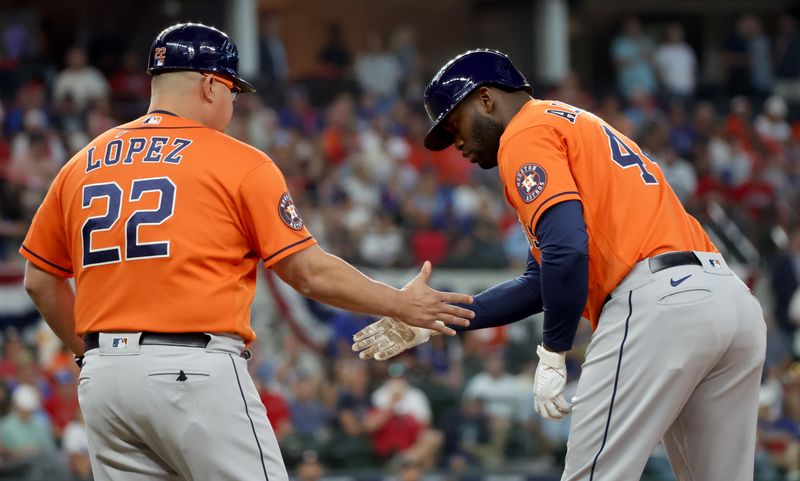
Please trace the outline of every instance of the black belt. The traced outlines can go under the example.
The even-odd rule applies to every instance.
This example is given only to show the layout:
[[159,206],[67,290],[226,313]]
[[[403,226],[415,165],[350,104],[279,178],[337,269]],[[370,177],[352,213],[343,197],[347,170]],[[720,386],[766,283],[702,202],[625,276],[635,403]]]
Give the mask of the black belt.
[[[205,348],[211,339],[209,335],[202,333],[164,333],[142,332],[139,341],[139,345],[159,345],[189,347]],[[83,336],[85,352],[99,347],[99,333],[90,333]]]
[[702,266],[702,263],[695,253],[690,251],[683,251],[681,252],[672,252],[659,255],[649,259],[649,267],[652,273],[656,273],[662,270],[677,266],[688,265],[695,265]]

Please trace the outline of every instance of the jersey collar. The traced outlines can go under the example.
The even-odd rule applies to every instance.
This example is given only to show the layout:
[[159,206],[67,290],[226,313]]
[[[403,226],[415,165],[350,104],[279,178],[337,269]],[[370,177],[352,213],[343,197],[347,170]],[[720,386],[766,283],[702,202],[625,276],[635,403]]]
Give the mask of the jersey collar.
[[169,111],[158,109],[150,111],[146,113],[146,115],[159,113],[169,115],[175,117],[179,117],[178,115]]

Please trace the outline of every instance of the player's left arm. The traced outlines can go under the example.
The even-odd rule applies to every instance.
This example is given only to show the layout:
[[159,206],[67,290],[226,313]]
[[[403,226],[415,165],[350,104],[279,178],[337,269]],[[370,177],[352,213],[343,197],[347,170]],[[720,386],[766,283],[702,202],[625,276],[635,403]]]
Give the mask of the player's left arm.
[[475,312],[475,316],[471,321],[469,326],[452,326],[455,331],[466,331],[501,326],[519,321],[542,311],[543,306],[541,292],[540,268],[533,256],[529,251],[526,269],[522,275],[494,286],[476,295],[468,308]]
[[579,200],[572,200],[553,205],[542,215],[536,227],[536,236],[539,240],[541,256],[542,295],[544,307],[543,343],[536,348],[539,359],[534,380],[534,399],[536,412],[546,418],[559,419],[571,412],[571,406],[564,397],[567,378],[565,352],[571,349],[574,338],[588,295],[588,237]]
[[498,166],[507,194],[507,198],[517,212],[534,244],[539,248],[541,255],[541,291],[545,321],[543,335],[543,344],[550,350],[561,352],[571,349],[573,338],[588,296],[588,243],[580,196],[569,162],[570,124],[554,114],[552,122],[534,125],[516,133],[504,142],[498,154]]
[[557,352],[570,350],[588,297],[588,238],[581,203],[574,199],[553,205],[542,214],[536,228],[536,235],[540,246],[542,262],[541,267],[530,253],[526,270],[521,276],[493,287],[475,296],[473,304],[467,306],[476,314],[469,326],[452,326],[455,331],[465,331],[499,326],[516,322],[544,310],[543,346],[551,351]]
[[74,314],[75,294],[68,278],[54,275],[40,268],[28,261],[25,268],[24,287],[47,323],[63,343],[77,356],[82,356],[84,352],[84,345],[82,339],[75,333],[75,319]]
[[575,200],[569,200],[554,205],[546,210],[537,226],[537,235],[542,253],[542,266],[538,264],[530,252],[526,269],[521,276],[497,285],[475,296],[473,304],[467,307],[476,313],[469,326],[452,326],[455,331],[466,331],[500,326],[516,322],[545,310],[544,345],[552,351],[570,350],[588,294],[588,240],[580,202]]
[[543,123],[518,132],[506,141],[499,151],[498,164],[509,199],[541,251],[541,278],[544,315],[543,344],[537,347],[539,360],[534,381],[534,395],[536,411],[544,417],[557,419],[569,414],[571,407],[564,397],[566,378],[565,351],[571,349],[577,327],[588,296],[588,237],[582,210],[580,193],[571,170],[569,152],[569,127],[561,123]]
[[571,349],[580,319],[588,297],[588,236],[583,216],[582,205],[578,200],[571,200],[551,206],[541,217],[536,227],[536,236],[539,241],[541,253],[541,280],[544,311],[543,340],[542,344],[545,349],[555,352],[567,351]]
[[511,324],[534,314],[544,311],[543,345],[550,351],[570,351],[589,292],[589,265],[588,238],[580,201],[569,200],[554,205],[545,211],[536,227],[536,234],[542,255],[542,266],[538,264],[532,255],[528,253],[528,266],[521,276],[493,287],[475,296],[474,301],[469,307],[476,314],[468,326],[452,326],[455,331],[468,331]]

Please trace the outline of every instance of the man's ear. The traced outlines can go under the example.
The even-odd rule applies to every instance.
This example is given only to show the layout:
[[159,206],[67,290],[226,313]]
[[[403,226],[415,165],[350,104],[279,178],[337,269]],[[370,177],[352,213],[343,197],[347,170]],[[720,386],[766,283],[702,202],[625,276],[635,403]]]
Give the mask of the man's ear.
[[215,96],[213,81],[210,76],[204,76],[201,82],[201,87],[203,98],[206,102],[210,103],[214,103],[214,94]]
[[494,102],[493,93],[491,89],[487,86],[479,87],[477,94],[477,98],[481,106],[483,111],[487,114],[491,114],[494,110]]

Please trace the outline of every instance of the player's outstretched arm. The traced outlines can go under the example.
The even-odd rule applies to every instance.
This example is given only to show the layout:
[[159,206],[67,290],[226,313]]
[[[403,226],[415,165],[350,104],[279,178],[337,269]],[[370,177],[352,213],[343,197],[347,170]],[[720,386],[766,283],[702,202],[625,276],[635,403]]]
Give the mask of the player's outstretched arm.
[[75,319],[74,314],[75,294],[68,279],[53,275],[37,267],[31,263],[27,261],[25,272],[24,285],[29,295],[49,326],[67,347],[77,356],[82,356],[84,352],[84,345],[82,339],[75,333]]
[[473,297],[462,294],[435,291],[427,285],[431,272],[430,262],[426,262],[417,277],[400,290],[371,279],[343,260],[324,251],[319,246],[314,245],[291,255],[275,263],[272,268],[281,278],[299,292],[318,301],[352,311],[395,318],[413,326],[431,329],[447,335],[455,335],[455,331],[445,325],[466,326],[474,315],[472,311],[451,303],[471,304]]
[[[527,268],[521,276],[497,285],[475,296],[474,301],[469,307],[476,314],[469,326],[454,326],[456,331],[480,329],[504,325],[515,322],[542,311],[542,303],[539,265],[529,252]],[[359,353],[360,359],[386,360],[427,341],[436,331],[410,326],[391,318],[385,317],[367,326],[354,335],[352,349]]]
[[[546,211],[539,224],[538,234],[540,239],[544,239],[543,258],[548,269],[550,285],[543,289],[542,270],[530,252],[526,269],[521,276],[499,284],[475,296],[474,302],[468,307],[476,314],[469,326],[453,326],[457,331],[481,329],[509,324],[543,311],[545,291],[550,295],[551,315],[545,317],[544,345],[548,346],[570,348],[587,294],[586,237],[580,202],[568,201],[555,205]],[[385,360],[427,341],[430,336],[428,331],[403,325],[391,319],[382,319],[367,326],[355,335],[352,349],[363,359]],[[558,310],[559,316],[553,317],[552,310]],[[559,308],[566,305],[566,314]],[[567,277],[570,282],[564,282],[562,277]],[[554,322],[566,319],[570,322]]]

